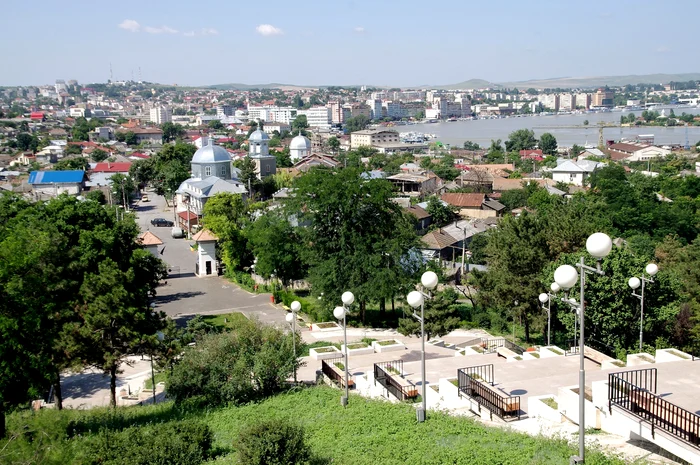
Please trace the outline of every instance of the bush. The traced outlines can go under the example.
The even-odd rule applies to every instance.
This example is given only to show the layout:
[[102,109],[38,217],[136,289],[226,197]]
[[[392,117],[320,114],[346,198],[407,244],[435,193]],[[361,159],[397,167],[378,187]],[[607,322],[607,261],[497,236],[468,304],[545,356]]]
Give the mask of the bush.
[[286,306],[291,307],[291,303],[296,300],[300,302],[301,306],[301,312],[309,316],[313,322],[322,322],[334,320],[331,309],[325,308],[316,301],[318,300],[311,297],[303,297],[296,294],[292,291],[284,290],[278,290],[274,293],[276,301],[282,302]]
[[241,431],[236,444],[239,462],[245,465],[290,465],[306,463],[310,457],[310,448],[305,444],[303,428],[284,421],[271,419],[252,425]]
[[102,429],[99,434],[88,442],[86,456],[82,463],[88,464],[117,465],[168,465],[172,464],[185,465],[199,465],[209,457],[212,443],[212,433],[208,426],[193,420],[185,420],[174,422],[158,424],[146,427],[131,427],[118,432],[107,429]]
[[174,368],[167,381],[167,392],[178,404],[188,398],[197,398],[209,405],[219,405],[229,403],[240,404],[266,397],[280,390],[292,374],[295,366],[299,367],[299,361],[294,356],[291,337],[297,337],[296,347],[299,353],[303,352],[303,344],[298,333],[293,336],[274,327],[263,324],[257,321],[246,321],[231,331],[219,334],[210,334],[203,336],[196,346],[187,348],[181,360]]

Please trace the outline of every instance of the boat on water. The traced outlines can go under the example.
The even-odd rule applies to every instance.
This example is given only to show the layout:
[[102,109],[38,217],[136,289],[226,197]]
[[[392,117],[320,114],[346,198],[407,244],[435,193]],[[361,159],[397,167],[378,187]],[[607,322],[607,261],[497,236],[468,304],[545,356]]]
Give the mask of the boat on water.
[[450,122],[455,122],[459,120],[454,116],[449,118],[445,121]]

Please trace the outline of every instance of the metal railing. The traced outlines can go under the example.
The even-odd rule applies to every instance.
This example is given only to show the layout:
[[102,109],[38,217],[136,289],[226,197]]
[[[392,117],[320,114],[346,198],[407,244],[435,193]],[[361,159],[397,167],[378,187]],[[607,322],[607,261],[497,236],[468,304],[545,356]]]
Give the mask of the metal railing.
[[647,422],[651,425],[652,437],[656,428],[660,429],[685,442],[700,449],[700,416],[682,408],[656,395],[656,369],[637,370],[610,374],[608,391],[609,409],[611,413],[613,404]]
[[[601,353],[614,359],[616,358],[615,353],[615,348],[595,339],[586,337],[585,341],[585,345]],[[579,350],[579,339],[568,339],[567,342],[566,355],[571,355],[578,354]]]
[[414,399],[418,397],[418,390],[411,384],[406,381],[406,385],[401,383],[395,378],[403,379],[403,360],[396,360],[394,361],[374,363],[374,375],[375,383],[378,382],[400,401],[404,401]]
[[[339,373],[339,368],[335,367],[335,363],[339,362],[344,363],[344,357],[338,357],[332,359],[322,360],[322,373],[330,379],[334,383],[341,387],[345,387],[345,380],[343,374]],[[351,387],[353,383],[349,383]]]
[[458,370],[458,389],[460,394],[466,395],[475,400],[478,404],[504,420],[508,418],[520,420],[520,396],[504,396],[498,391],[491,387],[494,381],[493,376],[493,365],[482,365],[484,366],[469,367]]
[[484,347],[486,353],[490,353],[496,351],[499,347],[503,347],[507,348],[512,351],[518,355],[522,355],[525,351],[525,349],[510,341],[504,338],[484,338],[482,341],[482,347]]

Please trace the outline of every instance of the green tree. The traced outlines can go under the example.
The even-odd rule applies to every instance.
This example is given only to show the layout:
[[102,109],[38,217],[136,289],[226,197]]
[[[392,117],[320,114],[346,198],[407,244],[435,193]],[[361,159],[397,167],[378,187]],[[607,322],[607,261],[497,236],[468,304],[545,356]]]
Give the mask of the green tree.
[[345,122],[345,127],[348,132],[353,132],[362,130],[366,128],[371,119],[364,115],[361,114],[354,117],[348,118]]
[[300,238],[295,230],[284,217],[274,212],[270,212],[261,216],[245,229],[245,236],[253,253],[257,260],[255,273],[268,278],[274,273],[286,287],[291,281],[301,279],[305,276],[305,267],[301,260],[300,247]]
[[30,149],[32,142],[32,137],[29,133],[23,132],[16,136],[17,147],[21,150],[26,151]]
[[571,148],[569,152],[569,156],[572,158],[576,157],[580,154],[585,151],[585,148],[580,146],[576,144],[574,144]]
[[239,434],[237,444],[237,454],[239,463],[247,465],[301,465],[308,464],[311,456],[311,451],[309,446],[305,444],[303,427],[294,425],[286,421],[267,419],[254,424],[242,430]]
[[81,170],[86,171],[89,167],[89,163],[87,159],[82,157],[78,157],[76,158],[65,158],[60,160],[53,166],[54,170]]
[[465,141],[463,145],[464,150],[475,151],[477,151],[481,149],[480,145],[477,143],[470,141]]
[[216,130],[223,130],[225,127],[223,123],[219,120],[213,120],[208,123],[208,127],[211,129]]
[[111,176],[110,181],[113,198],[118,202],[119,202],[126,208],[132,195],[135,190],[135,186],[132,179],[129,176],[118,173]]
[[105,204],[107,199],[103,191],[99,190],[93,190],[95,191],[90,191],[86,194],[86,198],[89,200],[93,200],[101,205]]
[[129,169],[129,176],[138,184],[144,185],[152,181],[155,175],[154,159],[150,158],[149,159],[137,160],[132,163]]
[[246,239],[243,232],[246,220],[246,207],[241,195],[228,193],[218,193],[207,201],[204,207],[202,225],[213,232],[219,239],[217,253],[228,270],[236,270],[252,262]]
[[82,149],[79,145],[69,144],[66,149],[66,155],[78,155],[82,154]]
[[431,216],[432,222],[431,220],[432,226],[441,227],[451,223],[456,217],[456,211],[448,205],[444,205],[438,197],[433,196],[429,198],[426,210]]
[[552,134],[547,132],[548,133],[543,133],[539,141],[538,145],[544,154],[549,155],[557,155],[557,140]]
[[127,131],[124,135],[124,140],[123,142],[127,144],[129,146],[133,146],[138,145],[138,139],[136,135],[133,131]]
[[340,142],[339,140],[336,136],[332,136],[328,138],[327,142],[326,142],[328,147],[331,151],[333,153],[338,153],[338,152],[340,148]]
[[99,149],[95,149],[91,154],[91,159],[95,162],[101,162],[107,159],[109,156],[107,152],[103,150]]
[[291,124],[292,128],[292,132],[295,132],[307,129],[309,127],[306,115],[297,115],[295,119],[293,120]]
[[[185,129],[179,124],[170,122],[166,122],[161,125],[161,129],[163,133],[162,139],[164,144],[183,137],[185,134]],[[128,141],[127,144],[131,145]]]
[[[425,298],[424,311],[425,320],[424,325],[425,334],[428,339],[442,336],[458,328],[461,320],[459,311],[456,306],[458,295],[452,288],[447,288],[429,299]],[[414,318],[401,318],[399,321],[398,332],[404,335],[413,335],[420,336],[421,332],[420,323]],[[420,313],[420,308],[415,311]]]
[[253,198],[260,185],[260,179],[259,181],[256,165],[252,158],[246,156],[239,160],[237,168],[241,171],[239,179],[246,187],[249,191],[249,197]]
[[531,150],[538,144],[533,130],[525,129],[520,129],[509,133],[509,139],[505,142],[506,152],[518,152],[521,150]]
[[309,280],[315,293],[323,293],[325,302],[338,302],[343,291],[350,290],[355,294],[359,307],[360,320],[364,321],[367,301],[378,301],[382,310],[385,300],[405,291],[413,275],[418,269],[409,253],[417,244],[412,221],[392,199],[394,195],[394,188],[388,181],[379,179],[366,180],[361,177],[362,169],[347,168],[336,171],[315,168],[296,180],[295,195],[287,204],[289,214],[298,216],[301,223],[308,221],[311,226],[303,229],[304,257],[309,266]]

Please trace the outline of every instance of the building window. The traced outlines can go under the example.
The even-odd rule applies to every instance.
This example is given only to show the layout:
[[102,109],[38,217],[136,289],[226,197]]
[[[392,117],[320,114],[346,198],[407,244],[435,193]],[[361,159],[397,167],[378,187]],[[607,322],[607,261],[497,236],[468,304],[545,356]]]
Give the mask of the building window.
[[205,176],[211,176],[211,168],[210,166],[206,166],[205,169]]
[[223,166],[221,168],[221,177],[226,176],[226,168],[227,167]]

